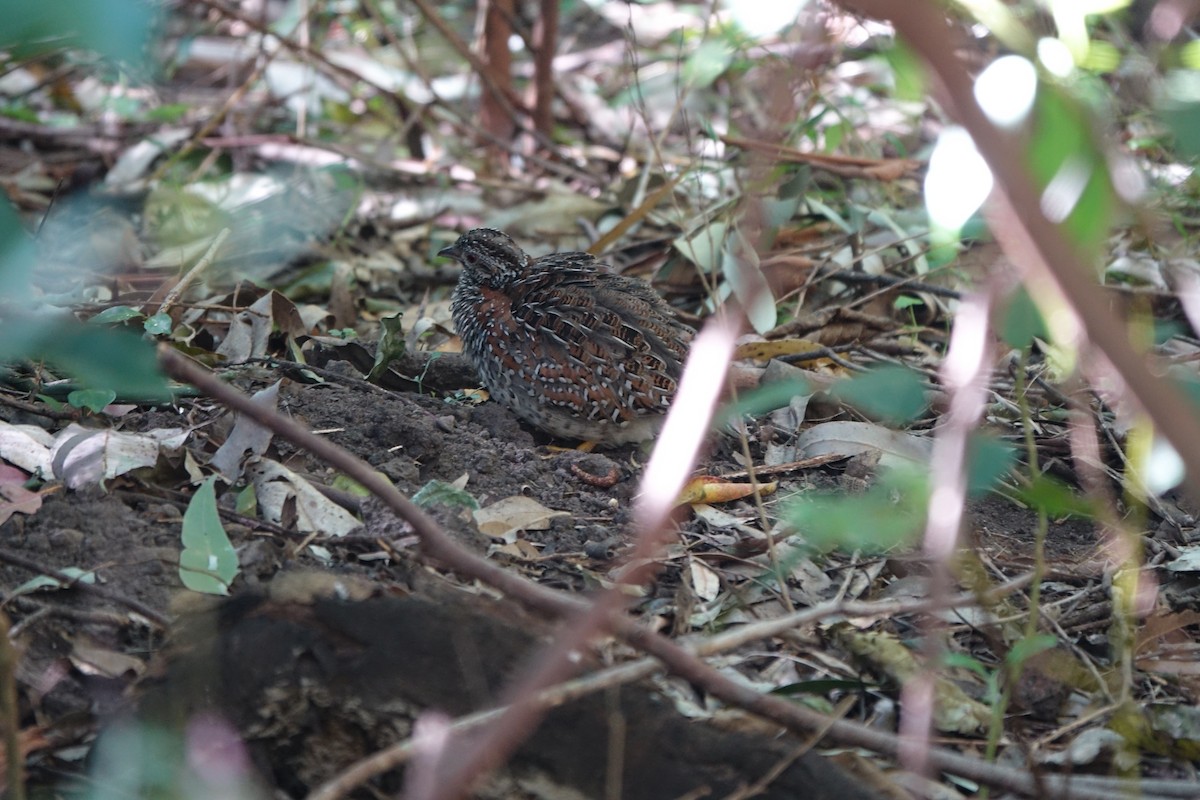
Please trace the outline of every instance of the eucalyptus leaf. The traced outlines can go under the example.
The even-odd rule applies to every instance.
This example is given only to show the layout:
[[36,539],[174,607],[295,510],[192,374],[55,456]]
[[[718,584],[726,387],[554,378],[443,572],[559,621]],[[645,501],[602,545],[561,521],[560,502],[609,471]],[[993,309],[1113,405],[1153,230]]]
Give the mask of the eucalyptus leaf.
[[209,477],[197,490],[183,516],[181,540],[184,548],[180,555],[179,575],[184,585],[190,590],[211,594],[228,595],[230,585],[239,572],[237,555],[220,520],[215,494],[215,477]]

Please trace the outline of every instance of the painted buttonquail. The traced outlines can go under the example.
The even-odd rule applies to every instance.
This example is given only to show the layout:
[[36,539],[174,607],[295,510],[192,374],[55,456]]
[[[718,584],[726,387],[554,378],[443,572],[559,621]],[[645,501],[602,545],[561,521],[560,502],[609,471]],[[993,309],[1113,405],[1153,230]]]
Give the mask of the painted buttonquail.
[[655,435],[676,391],[684,359],[695,331],[676,320],[670,307],[643,281],[614,274],[607,265],[582,252],[559,253],[531,259],[506,233],[490,229],[473,229],[438,254],[460,261],[464,269],[452,297],[451,311],[466,354],[475,365],[489,394],[524,420],[557,437],[613,445],[641,441]]

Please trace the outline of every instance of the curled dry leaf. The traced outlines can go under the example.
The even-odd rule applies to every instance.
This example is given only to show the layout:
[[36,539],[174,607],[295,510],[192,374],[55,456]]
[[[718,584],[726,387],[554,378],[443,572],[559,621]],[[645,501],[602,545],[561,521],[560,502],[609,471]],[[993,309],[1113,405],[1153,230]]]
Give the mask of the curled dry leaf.
[[95,430],[73,423],[57,434],[49,455],[53,468],[53,474],[64,482],[68,488],[75,489],[121,475],[135,469],[154,466],[162,450],[174,451],[182,446],[189,433],[186,429],[176,428],[152,430],[140,435],[109,430]]
[[756,487],[760,495],[771,495],[778,487],[778,482],[772,482],[755,484],[747,483],[729,483],[712,476],[698,476],[691,479],[685,486],[678,499],[677,504],[685,505],[721,503],[744,498],[754,494]]

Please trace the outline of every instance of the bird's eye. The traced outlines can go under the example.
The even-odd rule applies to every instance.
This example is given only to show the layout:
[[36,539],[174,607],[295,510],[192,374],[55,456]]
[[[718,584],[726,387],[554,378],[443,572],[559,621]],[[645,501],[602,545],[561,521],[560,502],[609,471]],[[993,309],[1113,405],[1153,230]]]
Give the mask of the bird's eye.
[[464,257],[464,263],[469,265],[473,265],[477,264],[478,260],[478,256],[474,253],[467,253]]

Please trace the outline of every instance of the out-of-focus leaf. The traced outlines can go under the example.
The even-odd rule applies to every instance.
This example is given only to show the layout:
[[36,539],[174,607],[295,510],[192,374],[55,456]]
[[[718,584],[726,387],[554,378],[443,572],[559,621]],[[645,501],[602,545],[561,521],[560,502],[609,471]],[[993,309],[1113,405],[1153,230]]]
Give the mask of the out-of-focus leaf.
[[1057,639],[1049,634],[1038,634],[1033,636],[1023,638],[1013,644],[1005,658],[1006,662],[1014,666],[1019,665],[1028,659],[1042,652],[1050,650],[1057,646]]
[[830,394],[870,416],[887,423],[899,426],[913,421],[928,407],[922,378],[914,371],[901,365],[887,365],[838,383],[831,387]]
[[740,303],[753,328],[762,335],[776,325],[777,313],[774,297],[762,271],[757,254],[739,229],[735,229],[727,239],[722,258],[722,272]]
[[3,24],[0,28],[0,50],[6,50],[16,59],[23,60],[38,53],[77,46],[93,50],[109,57],[131,62],[141,61],[148,52],[146,45],[150,30],[155,27],[162,6],[141,0],[55,0],[51,2],[18,2],[3,3]]
[[1087,109],[1059,89],[1043,84],[1039,89],[1035,102],[1035,120],[1028,153],[1030,167],[1042,191],[1042,210],[1052,220],[1060,222],[1086,262],[1095,263],[1107,236],[1115,206],[1115,198],[1108,172],[1107,161],[1094,138],[1092,121]]
[[44,360],[57,366],[88,387],[114,389],[122,399],[150,402],[164,401],[170,398],[166,381],[159,370],[154,348],[138,334],[128,330],[96,328],[63,315],[43,315],[0,321],[0,361],[12,361],[26,358]]
[[968,444],[967,465],[968,493],[973,496],[977,496],[991,489],[1016,464],[1016,447],[987,433],[976,432],[971,435]]
[[883,56],[891,67],[894,84],[894,94],[897,99],[909,101],[922,101],[925,96],[926,77],[923,62],[909,49],[900,42],[884,51]]
[[90,389],[88,390],[76,390],[69,393],[67,399],[69,405],[76,408],[85,409],[97,414],[116,399],[116,392],[110,389]]
[[788,503],[782,515],[810,546],[822,551],[837,549],[847,552],[858,550],[875,553],[913,542],[923,528],[929,491],[927,475],[923,470],[911,468],[884,470],[874,486],[862,493],[809,492]]
[[6,202],[0,204],[0,295],[10,302],[16,303],[29,296],[35,260],[34,242],[21,225],[19,220],[11,205]]
[[717,272],[721,264],[720,255],[723,251],[728,226],[723,222],[717,221],[703,227],[687,238],[680,237],[672,244],[676,249],[695,264],[697,268],[706,273],[713,274]]
[[1096,518],[1096,511],[1093,504],[1088,498],[1078,495],[1063,483],[1049,476],[1043,474],[1035,477],[1031,486],[1023,488],[1017,491],[1018,498],[1029,505],[1053,518],[1071,517]]
[[133,319],[142,318],[144,315],[139,309],[128,306],[114,306],[105,309],[87,320],[88,324],[112,324],[124,322]]
[[733,59],[733,51],[727,43],[718,39],[710,39],[700,44],[683,65],[682,74],[685,83],[692,89],[704,88],[710,85],[728,69]]
[[1001,336],[1008,345],[1015,348],[1028,347],[1034,338],[1049,339],[1049,332],[1040,311],[1025,287],[1021,286],[1010,296],[1001,319]]
[[171,123],[180,122],[191,109],[191,105],[186,104],[175,103],[161,105],[147,110],[143,115],[143,120],[150,122]]
[[1164,122],[1169,126],[1175,137],[1176,146],[1180,154],[1187,157],[1200,156],[1200,73],[1194,68],[1187,70],[1176,70],[1167,75],[1162,87],[1162,96],[1159,102],[1159,112]]

